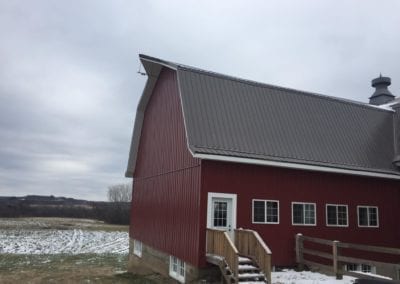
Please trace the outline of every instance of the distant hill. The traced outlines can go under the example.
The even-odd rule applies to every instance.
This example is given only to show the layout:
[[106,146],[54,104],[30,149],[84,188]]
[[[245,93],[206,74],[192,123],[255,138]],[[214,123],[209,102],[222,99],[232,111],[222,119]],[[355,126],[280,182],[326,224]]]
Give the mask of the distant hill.
[[130,202],[117,203],[94,201],[90,201],[78,199],[62,197],[35,195],[28,195],[23,197],[7,196],[0,196],[0,217],[14,218],[15,217],[62,217],[83,218],[103,220],[109,223],[120,224],[129,224],[130,210]]
[[84,200],[64,197],[56,197],[52,195],[48,196],[36,195],[28,195],[26,196],[21,197],[9,196],[0,196],[0,204],[13,204],[18,203],[43,204],[51,204],[58,205],[62,204],[67,205],[82,205],[90,203],[91,201]]

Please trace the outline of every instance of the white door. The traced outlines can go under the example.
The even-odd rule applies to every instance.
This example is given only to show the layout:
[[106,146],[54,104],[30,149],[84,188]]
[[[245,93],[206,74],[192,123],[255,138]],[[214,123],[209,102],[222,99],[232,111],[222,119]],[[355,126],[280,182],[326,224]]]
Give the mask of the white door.
[[236,195],[232,194],[227,194],[209,193],[208,216],[208,227],[211,228],[220,230],[227,231],[233,241],[234,234],[234,230],[236,227]]

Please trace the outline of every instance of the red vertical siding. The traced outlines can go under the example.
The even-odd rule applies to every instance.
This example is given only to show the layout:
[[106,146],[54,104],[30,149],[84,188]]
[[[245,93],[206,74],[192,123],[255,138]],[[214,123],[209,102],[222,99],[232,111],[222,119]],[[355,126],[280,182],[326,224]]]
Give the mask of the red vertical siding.
[[188,150],[180,101],[177,84],[176,72],[168,69],[163,69],[156,84],[146,110],[141,134],[136,167],[134,174],[134,184],[131,219],[130,235],[148,245],[165,252],[178,257],[194,265],[198,265],[199,224],[200,168],[200,161],[193,158]]
[[[207,161],[202,161],[202,210],[201,232],[205,235],[207,192],[237,193],[237,227],[249,228],[258,231],[273,252],[273,265],[291,265],[294,261],[294,234],[301,233],[306,235],[349,242],[372,244],[393,247],[400,247],[400,228],[399,223],[400,193],[399,182],[380,179],[306,171],[228,163]],[[280,214],[280,224],[252,224],[252,198],[279,200]],[[291,216],[291,205],[292,201],[316,203],[317,217],[317,226],[293,226]],[[349,222],[349,227],[326,227],[325,204],[348,204]],[[359,228],[357,222],[357,205],[379,206],[379,228]],[[205,243],[203,239],[200,248],[204,248]]]
[[199,165],[199,160],[193,158],[187,148],[187,144],[182,111],[178,90],[176,72],[168,69],[163,69],[156,84],[149,102],[146,108],[138,152],[136,168],[134,174],[135,179],[144,177],[155,176],[180,169]]

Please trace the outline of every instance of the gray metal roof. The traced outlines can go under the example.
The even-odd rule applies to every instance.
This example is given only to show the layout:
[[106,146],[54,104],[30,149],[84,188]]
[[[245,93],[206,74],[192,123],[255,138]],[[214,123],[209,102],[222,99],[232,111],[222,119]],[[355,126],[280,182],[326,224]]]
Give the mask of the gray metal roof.
[[[400,172],[392,163],[394,156],[394,111],[384,109],[357,102],[259,83],[223,75],[177,64],[160,61],[154,58],[142,56],[142,62],[148,65],[146,71],[150,70],[150,65],[169,67],[177,71],[189,149],[194,155],[199,154],[213,155],[217,157],[232,157],[334,168],[387,174],[400,176]],[[134,162],[130,159],[127,173],[133,172]]]

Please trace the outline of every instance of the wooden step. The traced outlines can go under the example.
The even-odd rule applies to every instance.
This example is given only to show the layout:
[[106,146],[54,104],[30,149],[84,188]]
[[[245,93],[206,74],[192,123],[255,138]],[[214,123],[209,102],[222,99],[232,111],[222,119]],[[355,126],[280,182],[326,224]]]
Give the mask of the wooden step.
[[253,262],[250,258],[239,256],[238,259],[239,264],[253,264]]
[[238,270],[241,271],[260,271],[260,269],[256,266],[255,266],[252,264],[239,264],[238,266]]
[[241,273],[238,275],[239,279],[246,278],[263,278],[265,277],[263,273]]

